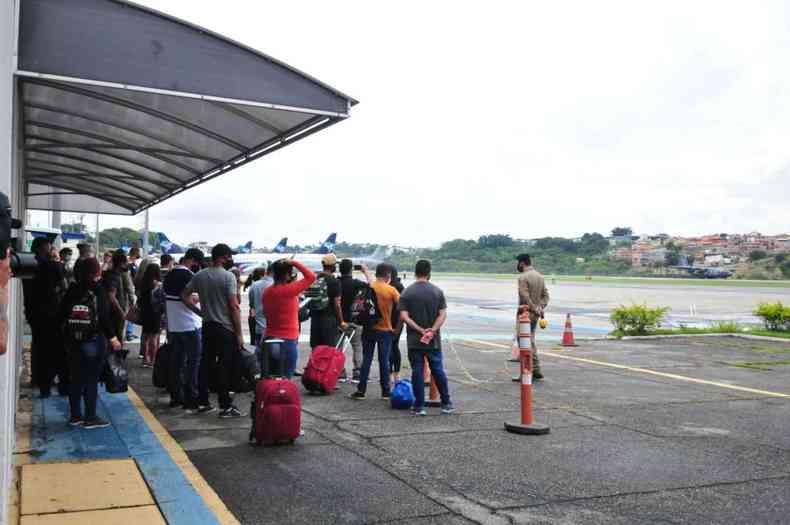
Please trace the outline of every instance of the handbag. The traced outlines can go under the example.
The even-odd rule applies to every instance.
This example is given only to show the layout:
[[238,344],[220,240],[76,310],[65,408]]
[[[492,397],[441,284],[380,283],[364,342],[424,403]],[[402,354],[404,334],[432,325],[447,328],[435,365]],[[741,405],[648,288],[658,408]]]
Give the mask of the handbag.
[[125,320],[134,324],[140,324],[139,320],[140,316],[138,307],[135,303],[135,305],[131,306],[127,312],[125,318]]

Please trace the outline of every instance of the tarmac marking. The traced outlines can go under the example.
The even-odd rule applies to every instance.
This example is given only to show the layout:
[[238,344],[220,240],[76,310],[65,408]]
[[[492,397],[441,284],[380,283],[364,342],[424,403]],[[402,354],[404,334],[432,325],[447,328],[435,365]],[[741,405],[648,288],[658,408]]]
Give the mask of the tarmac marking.
[[181,447],[151,412],[133,389],[129,387],[127,394],[131,402],[150,429],[158,439],[162,446],[190,483],[219,522],[224,525],[239,525],[239,522],[195,467]]
[[[771,397],[790,399],[790,394],[783,393],[750,388],[731,384],[663,372],[637,367],[584,358],[576,357],[549,352],[541,352],[540,357],[547,356],[601,366],[603,366],[661,377],[722,388],[743,392]],[[492,343],[486,343],[486,344],[506,349],[510,347],[505,345]],[[481,343],[483,341],[478,341],[468,340],[472,342]]]

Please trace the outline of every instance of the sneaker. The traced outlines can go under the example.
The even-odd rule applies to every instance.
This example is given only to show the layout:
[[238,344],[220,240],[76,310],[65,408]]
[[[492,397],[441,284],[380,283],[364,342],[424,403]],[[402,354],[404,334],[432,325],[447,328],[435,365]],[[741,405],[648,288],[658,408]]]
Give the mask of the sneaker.
[[145,358],[143,353],[139,353],[141,354],[138,354],[138,359],[143,360]]
[[83,424],[84,428],[89,429],[109,427],[110,423],[98,417],[96,417],[90,420],[86,420]]
[[386,400],[388,401],[390,397],[390,392],[388,391],[383,391],[381,394],[381,399]]
[[450,402],[449,404],[443,405],[441,408],[441,413],[444,414],[452,414],[455,410],[454,406]]
[[350,381],[351,384],[359,384],[360,382],[359,378],[357,375],[356,377],[352,377],[352,378]]
[[532,378],[534,380],[541,380],[545,377],[544,376],[539,370],[535,370],[537,371],[533,371]]
[[218,417],[223,419],[232,418],[239,418],[244,415],[236,407],[231,405],[231,406],[223,410],[219,413]]
[[303,375],[303,372],[299,370],[295,370],[293,375],[298,377]]
[[82,417],[71,417],[69,421],[69,425],[74,427],[78,426],[82,426],[84,423]]
[[171,400],[169,403],[169,408],[177,408],[182,406],[184,404],[180,401],[176,400]]
[[363,392],[358,391],[350,394],[349,397],[352,399],[358,400],[362,400],[366,398],[366,394]]
[[153,364],[147,362],[143,362],[141,366],[143,367],[141,368],[146,368],[150,369],[153,368]]
[[417,416],[427,416],[427,413],[425,409],[412,409],[412,415]]
[[215,411],[216,409],[213,405],[207,404],[209,405],[200,405],[197,409],[195,413],[199,414],[200,415],[211,413]]

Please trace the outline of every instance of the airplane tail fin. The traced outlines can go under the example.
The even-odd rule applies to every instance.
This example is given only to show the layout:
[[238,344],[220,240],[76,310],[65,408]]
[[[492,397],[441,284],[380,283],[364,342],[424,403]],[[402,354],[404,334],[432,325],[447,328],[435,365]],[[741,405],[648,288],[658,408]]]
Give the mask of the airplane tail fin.
[[336,243],[337,233],[332,232],[328,237],[321,245],[318,249],[313,252],[315,254],[324,254],[333,253]]
[[285,253],[287,248],[287,244],[288,238],[284,236],[279,242],[273,249],[273,253]]
[[253,242],[251,241],[246,242],[244,245],[239,247],[237,251],[242,254],[248,254],[252,253],[252,250]]

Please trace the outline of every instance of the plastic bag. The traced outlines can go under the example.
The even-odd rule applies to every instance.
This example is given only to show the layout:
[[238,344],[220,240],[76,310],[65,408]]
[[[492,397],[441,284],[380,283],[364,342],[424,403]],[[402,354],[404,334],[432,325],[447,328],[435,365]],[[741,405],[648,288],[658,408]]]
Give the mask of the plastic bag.
[[108,356],[104,366],[102,380],[108,393],[122,393],[128,391],[128,374],[126,366],[126,351],[111,352]]

